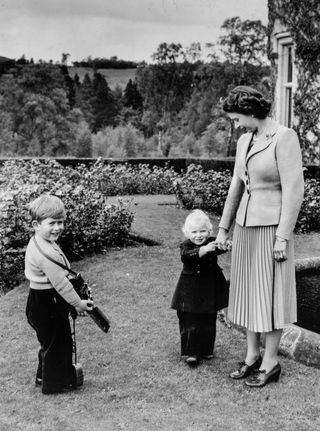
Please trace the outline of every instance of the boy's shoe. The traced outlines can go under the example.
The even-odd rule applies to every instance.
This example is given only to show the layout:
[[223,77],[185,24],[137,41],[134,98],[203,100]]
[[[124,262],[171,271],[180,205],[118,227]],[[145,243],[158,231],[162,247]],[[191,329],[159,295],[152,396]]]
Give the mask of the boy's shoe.
[[187,356],[186,362],[190,367],[194,367],[198,365],[199,361],[198,357],[196,356],[189,356],[188,358]]
[[50,388],[46,387],[42,387],[42,393],[45,394],[51,394],[62,393],[74,390],[77,388],[71,383],[61,387],[52,387]]
[[84,379],[84,375],[83,370],[81,364],[77,363],[72,365],[73,369],[72,382],[74,388],[76,388],[83,385]]
[[208,360],[210,360],[214,358],[214,355],[212,354],[208,355],[203,355],[202,358]]

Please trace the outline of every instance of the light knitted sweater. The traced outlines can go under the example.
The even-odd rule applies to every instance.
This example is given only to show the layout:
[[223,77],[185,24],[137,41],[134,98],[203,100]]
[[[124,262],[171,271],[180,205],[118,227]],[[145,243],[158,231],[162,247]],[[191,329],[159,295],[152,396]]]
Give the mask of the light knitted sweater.
[[[33,238],[31,238],[26,249],[25,260],[25,273],[26,277],[30,282],[30,289],[45,290],[54,288],[70,305],[77,306],[81,304],[81,299],[74,289],[68,278],[68,271],[55,264],[45,257],[37,248],[34,242]],[[37,235],[36,239],[41,249],[54,260],[63,264],[68,267],[70,267],[69,262],[59,246],[54,242],[50,242]]]

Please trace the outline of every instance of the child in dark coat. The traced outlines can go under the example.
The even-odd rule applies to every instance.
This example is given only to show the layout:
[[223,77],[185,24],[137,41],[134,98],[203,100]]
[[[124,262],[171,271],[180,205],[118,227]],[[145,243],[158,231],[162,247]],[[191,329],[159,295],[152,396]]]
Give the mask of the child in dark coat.
[[212,234],[212,225],[208,216],[202,210],[195,210],[187,216],[182,231],[187,239],[180,245],[181,257],[183,267],[172,300],[171,307],[177,311],[181,341],[181,355],[186,357],[187,365],[194,366],[199,364],[200,358],[212,359],[216,333],[216,325],[217,311],[226,307],[228,303],[228,286],[222,271],[217,262],[217,256],[225,251],[219,250],[216,246]]

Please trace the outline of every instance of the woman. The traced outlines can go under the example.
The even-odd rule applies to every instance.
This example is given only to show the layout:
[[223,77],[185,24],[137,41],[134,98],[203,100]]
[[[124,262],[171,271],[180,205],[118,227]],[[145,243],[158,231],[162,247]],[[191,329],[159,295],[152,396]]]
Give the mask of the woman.
[[[261,387],[273,380],[277,381],[282,371],[277,357],[282,330],[286,324],[296,322],[297,316],[293,240],[293,231],[303,199],[303,173],[300,147],[296,133],[291,129],[278,124],[268,116],[271,106],[261,93],[250,87],[238,86],[232,90],[224,102],[223,109],[238,127],[244,127],[248,132],[241,136],[238,142],[234,173],[225,204],[216,241],[221,249],[225,249],[229,230],[235,218],[232,255],[228,316],[231,321],[247,329],[247,353],[244,361],[240,362],[240,368],[229,375],[233,380],[248,377],[245,384],[252,387]],[[265,349],[263,359],[260,353],[260,333],[265,333]]]

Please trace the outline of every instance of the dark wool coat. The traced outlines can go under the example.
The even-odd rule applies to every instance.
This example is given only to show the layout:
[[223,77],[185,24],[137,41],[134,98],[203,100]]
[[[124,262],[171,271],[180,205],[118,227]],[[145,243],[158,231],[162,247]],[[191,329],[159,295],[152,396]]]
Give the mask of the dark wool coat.
[[[212,313],[225,307],[228,305],[228,286],[222,271],[217,262],[217,255],[224,253],[224,251],[218,249],[208,253],[200,258],[199,255],[199,247],[187,239],[180,245],[181,259],[183,263],[183,267],[172,299],[171,308],[181,311],[197,313]],[[203,245],[205,245],[214,240],[214,238],[210,236]]]

